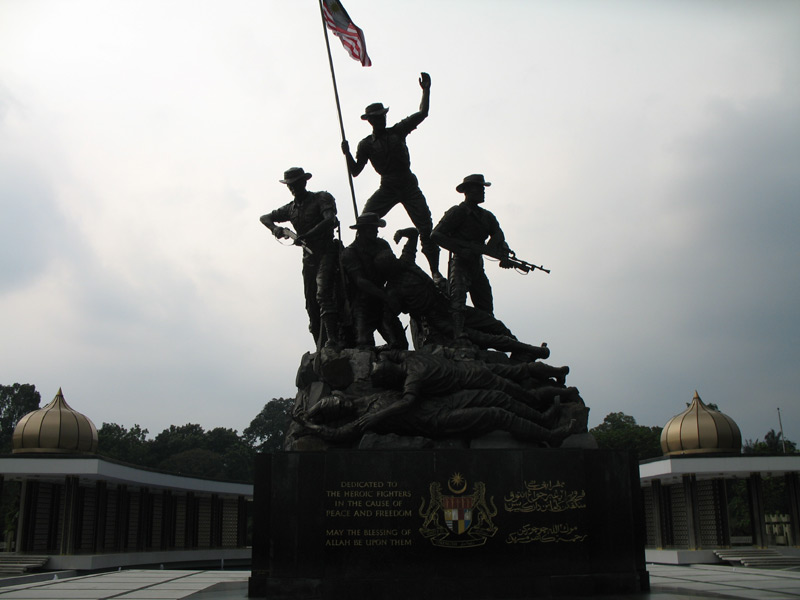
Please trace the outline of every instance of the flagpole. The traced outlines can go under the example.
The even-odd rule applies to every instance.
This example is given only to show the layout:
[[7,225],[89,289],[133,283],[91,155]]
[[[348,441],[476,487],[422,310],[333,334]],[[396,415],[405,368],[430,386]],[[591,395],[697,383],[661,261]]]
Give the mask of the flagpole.
[[[335,98],[341,134],[342,142],[346,140],[337,85],[330,47],[328,34],[323,11],[322,0],[318,0],[323,29],[334,91]],[[353,206],[356,221],[358,217],[358,210],[355,196],[353,180],[346,157],[345,157],[347,173]]]
[[779,421],[780,432],[782,444],[783,453],[786,454],[786,447],[785,438],[783,434],[783,430],[781,417],[780,408],[778,407],[777,409]]

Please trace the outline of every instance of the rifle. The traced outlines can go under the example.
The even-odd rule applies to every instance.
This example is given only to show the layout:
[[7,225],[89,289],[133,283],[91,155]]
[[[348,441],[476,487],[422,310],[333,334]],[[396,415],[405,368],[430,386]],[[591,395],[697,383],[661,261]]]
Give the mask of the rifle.
[[538,265],[533,264],[523,260],[516,258],[516,253],[512,250],[508,249],[504,252],[500,249],[494,250],[484,247],[482,253],[500,261],[501,268],[513,268],[524,274],[537,269],[549,274],[550,270]]
[[510,263],[511,267],[515,268],[523,273],[527,273],[533,270],[540,270],[550,275],[550,270],[538,265],[533,264],[517,258],[514,251],[509,250],[508,256],[505,259],[501,260],[501,267],[503,262]]

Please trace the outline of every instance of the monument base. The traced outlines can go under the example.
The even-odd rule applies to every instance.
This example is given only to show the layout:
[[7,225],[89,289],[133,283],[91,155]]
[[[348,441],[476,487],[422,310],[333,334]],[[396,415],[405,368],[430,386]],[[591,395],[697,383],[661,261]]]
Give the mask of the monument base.
[[598,450],[568,449],[472,450],[284,452],[257,456],[255,484],[253,566],[248,595],[272,600],[312,598],[407,598],[468,599],[556,597],[635,593],[649,589],[645,566],[643,525],[637,464],[626,453]]

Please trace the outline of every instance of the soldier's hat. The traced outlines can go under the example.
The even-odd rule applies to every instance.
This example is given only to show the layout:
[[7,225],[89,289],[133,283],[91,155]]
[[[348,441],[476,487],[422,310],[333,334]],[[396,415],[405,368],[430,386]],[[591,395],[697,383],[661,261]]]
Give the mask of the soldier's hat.
[[486,182],[483,174],[472,174],[467,176],[463,180],[463,182],[456,187],[456,191],[463,192],[468,185],[473,184],[477,184],[486,187],[492,186],[490,182]]
[[363,213],[359,215],[355,224],[349,227],[352,229],[357,229],[361,227],[384,227],[387,223],[382,219],[381,219],[377,213],[367,212],[369,213]]
[[303,168],[299,167],[292,167],[284,172],[284,179],[278,181],[281,183],[287,184],[293,183],[297,181],[302,179],[307,180],[312,177],[311,173],[306,173]]
[[365,109],[365,113],[361,117],[362,120],[367,120],[369,117],[386,115],[389,109],[388,107],[384,107],[381,102],[368,105]]

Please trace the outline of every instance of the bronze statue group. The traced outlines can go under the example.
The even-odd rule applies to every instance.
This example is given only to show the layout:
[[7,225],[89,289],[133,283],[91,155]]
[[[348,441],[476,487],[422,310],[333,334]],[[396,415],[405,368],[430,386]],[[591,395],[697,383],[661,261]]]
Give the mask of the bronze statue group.
[[[287,186],[294,200],[260,218],[277,239],[290,239],[303,249],[302,271],[306,308],[318,355],[316,371],[324,392],[300,390],[294,413],[297,423],[286,448],[297,448],[297,440],[309,435],[332,443],[355,442],[366,432],[431,438],[474,436],[501,428],[518,438],[558,445],[566,436],[585,429],[588,411],[575,388],[564,387],[568,367],[553,367],[537,361],[550,355],[546,344],[535,346],[519,341],[501,321],[495,318],[491,286],[484,270],[484,255],[496,258],[502,268],[542,268],[516,259],[494,214],[482,207],[489,184],[482,174],[467,175],[455,188],[465,199],[445,212],[435,228],[428,204],[412,171],[406,138],[429,114],[431,77],[423,72],[418,82],[423,91],[419,111],[387,128],[387,108],[381,103],[369,104],[361,118],[371,125],[373,133],[359,142],[354,158],[346,140],[341,143],[350,174],[356,178],[369,162],[380,176],[380,186],[366,202],[354,225],[355,240],[345,247],[341,242],[335,199],[327,191],[313,192],[306,188],[312,175],[300,167],[287,168],[280,182]],[[367,382],[329,385],[321,362],[366,351],[374,358]],[[399,258],[378,231],[387,224],[382,218],[401,203],[414,226],[394,233],[395,244],[406,240]],[[408,314],[415,351],[410,351],[406,333],[398,316]],[[449,252],[447,279],[439,271],[440,247]],[[416,264],[418,241],[429,266],[430,275]],[[376,348],[375,331],[387,342]],[[278,224],[289,222],[295,231]]]

